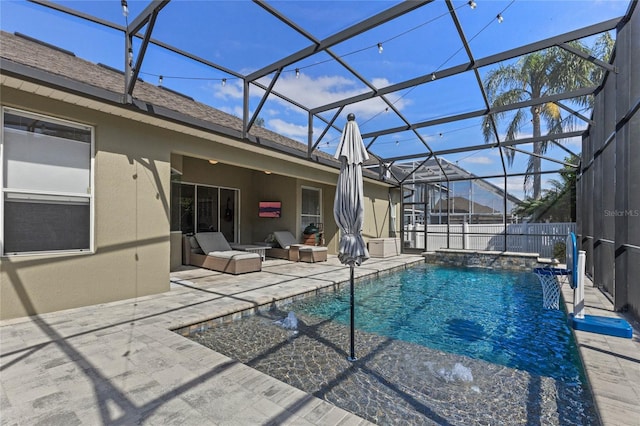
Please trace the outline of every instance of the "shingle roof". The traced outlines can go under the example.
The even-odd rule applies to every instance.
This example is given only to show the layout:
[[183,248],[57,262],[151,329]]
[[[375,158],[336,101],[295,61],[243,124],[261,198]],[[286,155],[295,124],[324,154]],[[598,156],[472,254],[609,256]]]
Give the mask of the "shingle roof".
[[[121,72],[77,57],[72,53],[23,36],[0,31],[0,57],[10,61],[50,73],[67,79],[71,82],[78,82],[111,92],[115,95],[122,95],[124,90],[124,78]],[[138,80],[134,89],[133,98],[137,100],[174,111],[185,116],[212,123],[242,133],[243,122],[240,118],[160,87]],[[296,150],[301,155],[306,155],[307,145],[283,136],[264,128],[254,125],[249,133],[256,138],[270,140],[287,151]],[[337,164],[329,154],[316,150],[313,157],[322,157],[326,162]]]

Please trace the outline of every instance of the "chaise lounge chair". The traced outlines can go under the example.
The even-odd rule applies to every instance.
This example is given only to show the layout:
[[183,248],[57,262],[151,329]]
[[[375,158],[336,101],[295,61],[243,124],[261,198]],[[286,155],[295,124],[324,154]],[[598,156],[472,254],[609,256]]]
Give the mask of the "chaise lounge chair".
[[273,234],[277,242],[280,247],[274,247],[269,250],[269,256],[294,261],[299,261],[313,263],[327,260],[327,247],[306,245],[298,243],[290,231],[276,231]]
[[261,271],[262,260],[260,254],[242,251],[232,250],[232,249],[221,232],[205,232],[201,233],[196,233],[195,236],[183,236],[183,263],[189,265],[196,266],[220,272],[234,274],[238,274]]

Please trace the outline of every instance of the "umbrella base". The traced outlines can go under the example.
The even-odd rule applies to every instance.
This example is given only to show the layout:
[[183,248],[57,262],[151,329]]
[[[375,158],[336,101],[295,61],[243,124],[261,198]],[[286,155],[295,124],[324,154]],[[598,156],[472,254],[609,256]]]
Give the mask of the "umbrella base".
[[348,358],[347,356],[347,360],[351,362],[354,362],[358,360],[358,358],[357,357],[353,357],[349,356]]

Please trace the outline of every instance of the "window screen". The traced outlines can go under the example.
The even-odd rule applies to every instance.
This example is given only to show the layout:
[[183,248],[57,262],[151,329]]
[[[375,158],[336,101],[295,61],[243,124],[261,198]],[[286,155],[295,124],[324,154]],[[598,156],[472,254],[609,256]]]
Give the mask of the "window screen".
[[92,129],[85,126],[77,126],[41,116],[6,109],[3,115],[2,164],[3,168],[2,181],[3,224],[2,235],[3,254],[33,252],[91,250],[91,187]]
[[309,224],[318,224],[322,223],[321,208],[321,190],[316,188],[302,187],[301,225],[302,229],[306,228]]

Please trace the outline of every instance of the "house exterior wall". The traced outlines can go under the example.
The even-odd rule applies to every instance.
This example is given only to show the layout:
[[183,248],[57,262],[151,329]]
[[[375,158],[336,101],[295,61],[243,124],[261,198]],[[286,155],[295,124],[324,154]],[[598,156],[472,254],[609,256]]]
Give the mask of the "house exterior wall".
[[94,254],[72,254],[13,256],[0,258],[0,314],[3,319],[60,310],[74,307],[143,296],[168,290],[169,256],[169,141],[158,128],[136,124],[124,119],[2,87],[2,105],[70,120],[94,126],[95,151]]
[[[249,243],[265,240],[267,236],[275,231],[288,230],[295,234],[298,220],[299,204],[299,186],[298,179],[273,173],[267,176],[264,172],[255,171],[253,176],[252,197],[248,205],[245,206],[243,210],[248,210],[249,220],[252,224]],[[281,218],[258,218],[258,203],[261,201],[281,201],[282,205]],[[242,235],[249,235],[246,231]]]
[[[2,105],[93,126],[95,143],[94,180],[94,252],[89,254],[49,254],[0,257],[0,318],[6,319],[113,301],[140,297],[169,290],[169,270],[179,257],[170,243],[180,239],[170,232],[170,188],[172,167],[182,173],[182,181],[240,189],[240,243],[263,241],[271,231],[287,229],[300,237],[301,188],[305,186],[321,188],[325,243],[332,255],[338,251],[338,231],[333,218],[333,203],[338,170],[324,166],[315,167],[285,154],[265,151],[222,136],[208,134],[196,135],[159,127],[136,120],[83,107],[2,86]],[[363,232],[365,239],[389,236],[388,186],[368,181],[365,185],[365,222]],[[260,200],[281,200],[283,204],[282,219],[257,218],[257,207]],[[214,158],[220,162],[213,166],[206,160]]]
[[[366,241],[371,238],[378,238],[389,237],[390,231],[389,189],[376,185],[364,184],[364,192],[365,200],[364,204],[365,210],[365,220],[363,226],[363,236]],[[400,217],[399,212],[399,203],[395,203],[396,213],[396,217]]]

